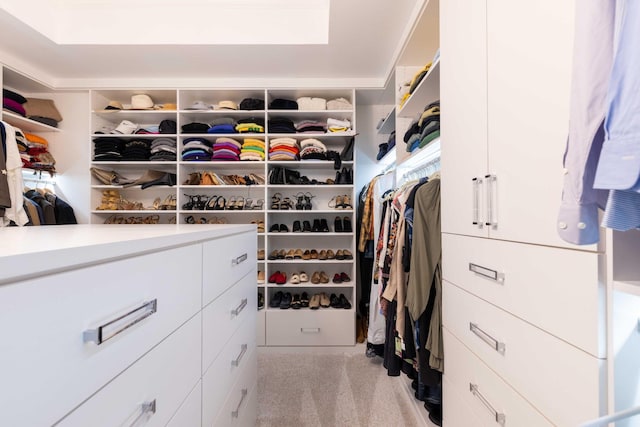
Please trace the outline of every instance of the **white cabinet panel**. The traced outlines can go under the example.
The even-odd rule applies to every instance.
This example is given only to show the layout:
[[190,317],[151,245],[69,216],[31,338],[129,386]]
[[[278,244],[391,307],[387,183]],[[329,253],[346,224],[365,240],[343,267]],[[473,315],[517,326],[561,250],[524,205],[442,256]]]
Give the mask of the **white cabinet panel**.
[[[443,275],[444,279],[501,308],[598,357],[605,357],[606,349],[604,293],[604,287],[598,280],[598,254],[584,251],[570,251],[564,249],[447,234],[443,234]],[[577,304],[580,308],[571,311],[571,315],[567,317],[567,308]]]
[[[142,359],[128,369],[68,416],[59,425],[63,427],[102,427],[137,425],[136,422],[146,421],[145,426],[165,426],[200,378],[200,355],[201,319],[199,314],[161,343]],[[155,402],[155,409],[146,411],[143,409],[146,402]]]
[[[442,179],[442,210],[448,214],[442,216],[442,231],[447,232],[481,236],[488,236],[488,229],[484,226],[485,198],[482,193],[482,181],[487,171],[487,87],[486,7],[485,1],[454,0],[440,1],[441,78],[440,83],[442,116],[441,129],[442,151],[441,156],[442,168],[446,173],[446,179]],[[477,202],[477,211],[473,208]]]
[[[148,351],[161,340],[201,309],[201,245],[190,246],[139,256],[26,281],[0,287],[0,353],[2,382],[12,386],[0,388],[0,400],[3,408],[15,408],[0,411],[0,425],[50,425],[62,417]],[[138,312],[116,323],[105,332],[105,337],[127,324],[133,325],[100,345],[83,342],[83,331],[98,328],[153,299],[157,299],[157,311],[137,323],[132,320],[140,317]],[[185,268],[175,260],[192,259],[195,268]],[[26,410],[23,405],[38,401],[38,411]]]
[[350,310],[332,309],[325,309],[313,310],[305,309],[303,310],[267,310],[266,314],[267,322],[266,336],[267,346],[278,345],[284,346],[307,345],[311,346],[354,345],[355,341],[354,312]]
[[492,371],[467,348],[450,332],[444,327],[443,332],[443,338],[445,345],[450,351],[447,360],[446,372],[443,378],[444,386],[443,410],[444,414],[443,419],[448,427],[495,427],[501,425],[497,421],[497,417],[503,416],[504,426],[535,427],[550,426],[554,425],[548,420],[520,395]]
[[201,426],[202,390],[202,384],[199,380],[197,384],[172,418],[167,425],[167,427],[192,427]]
[[[445,281],[443,288],[443,325],[509,384],[556,424],[572,426],[599,416],[605,404],[604,393],[601,389],[606,368],[604,361],[596,358],[573,346],[566,343]],[[455,356],[456,350],[446,349],[446,355]],[[447,366],[447,372],[455,376],[455,370]]]

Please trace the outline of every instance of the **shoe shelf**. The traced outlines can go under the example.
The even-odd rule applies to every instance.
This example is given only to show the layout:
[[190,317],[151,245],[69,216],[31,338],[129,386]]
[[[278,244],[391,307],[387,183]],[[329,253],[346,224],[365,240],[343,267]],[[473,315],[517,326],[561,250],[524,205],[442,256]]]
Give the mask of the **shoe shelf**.
[[266,236],[273,237],[282,237],[284,238],[299,237],[353,237],[354,232],[268,232]]
[[181,185],[180,187],[184,189],[207,189],[211,190],[222,189],[264,189],[266,185]]
[[277,184],[279,185],[269,185],[269,188],[278,189],[297,189],[295,190],[304,189],[308,189],[313,188],[314,190],[320,188],[343,189],[349,189],[353,188],[353,184],[315,184],[293,185],[283,185]]
[[[322,160],[301,160],[297,161],[268,161],[267,164],[273,166],[285,167],[286,168],[298,170],[303,169],[303,170],[310,169],[330,169],[334,170],[334,161]],[[353,167],[353,161],[341,161],[341,167],[344,166]]]

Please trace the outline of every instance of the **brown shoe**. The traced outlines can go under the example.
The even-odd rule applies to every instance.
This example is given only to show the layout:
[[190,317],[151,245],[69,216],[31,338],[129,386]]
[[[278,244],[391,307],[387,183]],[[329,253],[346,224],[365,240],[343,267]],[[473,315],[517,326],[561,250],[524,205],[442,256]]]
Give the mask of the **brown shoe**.
[[342,250],[337,250],[335,258],[338,260],[344,260],[344,251]]
[[320,295],[318,294],[314,294],[309,301],[309,308],[313,310],[315,310],[319,308],[320,304]]
[[320,306],[324,308],[328,308],[330,305],[330,301],[329,297],[326,293],[322,292],[320,295]]
[[286,255],[286,251],[283,249],[282,249],[278,251],[277,255],[277,259],[285,259]]
[[265,282],[265,275],[264,271],[260,270],[257,274],[257,283],[260,284],[264,284]]
[[311,257],[310,252],[309,250],[305,250],[303,254],[302,255],[302,259],[305,260],[309,260]]
[[329,283],[329,278],[327,274],[323,271],[321,271],[320,274],[320,282],[324,284]]
[[265,258],[265,250],[263,249],[259,249],[257,255],[257,259],[260,260],[264,260]]
[[312,275],[311,279],[311,283],[315,284],[319,284],[320,282],[320,275],[318,272],[314,272]]
[[310,259],[318,259],[318,253],[316,249],[314,249],[310,251]]
[[335,259],[335,253],[330,248],[326,253],[327,259]]
[[348,249],[344,249],[343,251],[344,259],[347,260],[351,260],[353,259],[353,255],[352,254]]
[[303,253],[301,249],[296,249],[293,256],[295,260],[296,259],[302,259]]
[[327,258],[327,253],[324,249],[319,252],[318,257],[319,260],[326,260]]
[[289,249],[291,250],[288,250],[285,256],[285,259],[288,260],[293,260],[294,258],[294,253],[295,253],[293,249]]

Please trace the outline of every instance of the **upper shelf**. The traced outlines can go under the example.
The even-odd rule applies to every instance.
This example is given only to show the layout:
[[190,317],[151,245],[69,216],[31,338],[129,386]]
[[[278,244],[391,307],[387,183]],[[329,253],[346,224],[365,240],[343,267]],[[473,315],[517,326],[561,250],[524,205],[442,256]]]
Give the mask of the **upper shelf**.
[[392,133],[395,129],[395,106],[388,114],[384,119],[382,124],[378,130],[377,128],[377,133],[387,135]]
[[60,129],[26,118],[18,114],[9,111],[3,110],[2,113],[2,120],[24,131],[31,132],[60,132]]
[[413,118],[423,112],[426,105],[439,99],[440,95],[440,62],[439,57],[433,64],[418,86],[398,111],[398,116],[402,117]]

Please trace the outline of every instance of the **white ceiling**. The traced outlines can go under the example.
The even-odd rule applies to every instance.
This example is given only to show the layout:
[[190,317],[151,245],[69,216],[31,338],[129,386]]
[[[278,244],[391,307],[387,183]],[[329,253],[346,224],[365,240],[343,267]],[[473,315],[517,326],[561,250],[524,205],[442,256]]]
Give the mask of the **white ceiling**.
[[[30,20],[32,24],[50,19],[51,9],[29,7],[29,3],[47,2],[52,0],[0,0],[0,52],[4,56],[2,62],[26,72],[32,70],[40,75],[42,81],[59,89],[103,87],[328,87],[383,88],[412,28],[425,4],[424,0],[330,0],[329,44],[306,45],[212,45],[194,44],[162,45],[140,45],[58,44],[11,14],[24,16],[25,11],[31,11]],[[147,31],[163,31],[169,33],[175,28],[159,28],[152,21],[139,23],[136,28],[118,27],[121,23],[114,21],[112,31],[121,35]],[[61,2],[99,3],[102,7],[109,2],[102,0],[57,0]],[[271,23],[266,19],[261,30],[268,34]],[[179,3],[186,7],[200,0],[183,0]],[[210,25],[216,26],[216,16],[212,13]],[[201,11],[197,8],[190,8],[189,13],[196,14]],[[110,0],[115,5],[123,5],[122,1]],[[239,25],[236,32],[241,33],[244,29]]]

